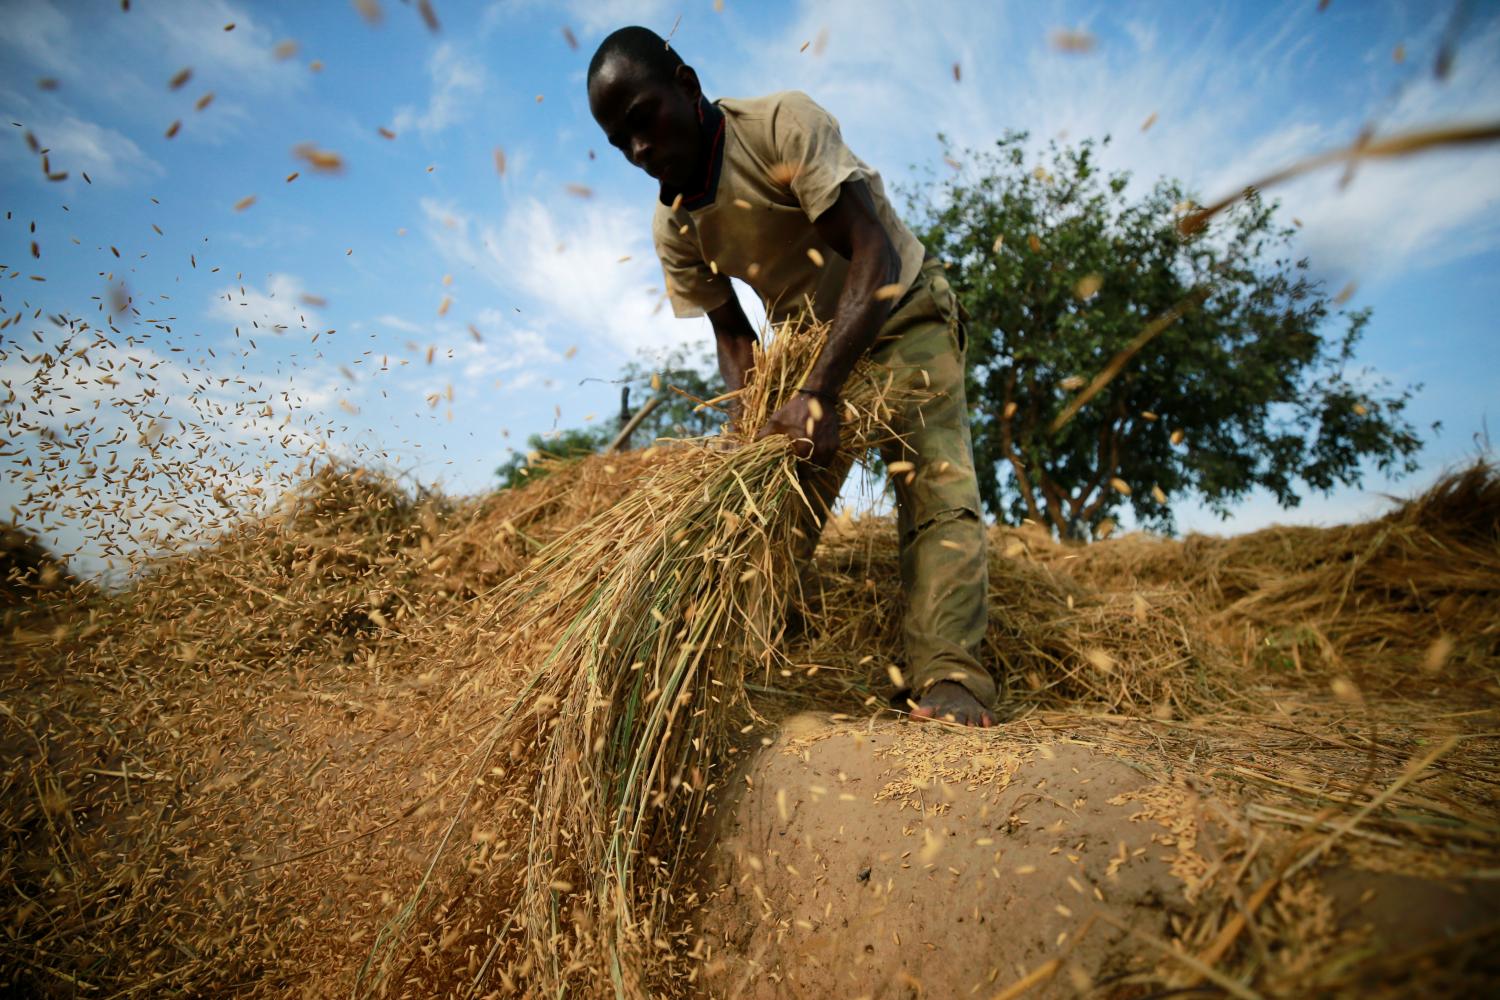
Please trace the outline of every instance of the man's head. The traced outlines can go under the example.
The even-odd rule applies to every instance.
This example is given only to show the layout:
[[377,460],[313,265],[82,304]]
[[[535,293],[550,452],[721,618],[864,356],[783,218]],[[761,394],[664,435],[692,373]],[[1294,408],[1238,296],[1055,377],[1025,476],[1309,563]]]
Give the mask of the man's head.
[[693,182],[702,169],[703,154],[697,106],[701,93],[697,75],[658,34],[641,27],[623,27],[604,39],[590,63],[587,80],[591,112],[612,145],[620,149],[631,163],[672,188],[682,188]]

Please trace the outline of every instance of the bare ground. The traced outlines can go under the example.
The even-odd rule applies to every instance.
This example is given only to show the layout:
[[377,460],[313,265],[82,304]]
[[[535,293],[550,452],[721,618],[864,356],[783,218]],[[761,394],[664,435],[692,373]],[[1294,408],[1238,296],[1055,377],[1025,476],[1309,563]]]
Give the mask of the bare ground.
[[[706,967],[709,992],[729,998],[1002,996],[1007,985],[1035,982],[1027,996],[1145,996],[1130,980],[1173,960],[1138,937],[1165,942],[1177,937],[1198,906],[1219,845],[1231,839],[1243,805],[1217,796],[1208,784],[1153,774],[1115,749],[1017,726],[997,735],[897,722],[837,721],[807,712],[788,719],[772,744],[756,752],[722,809],[717,842],[705,852],[705,878],[711,898],[701,923],[712,945]],[[1493,934],[1500,889],[1495,880],[1420,878],[1337,865],[1296,885],[1298,900],[1323,917],[1307,930],[1320,941],[1269,941],[1288,958],[1332,946],[1367,957]]]

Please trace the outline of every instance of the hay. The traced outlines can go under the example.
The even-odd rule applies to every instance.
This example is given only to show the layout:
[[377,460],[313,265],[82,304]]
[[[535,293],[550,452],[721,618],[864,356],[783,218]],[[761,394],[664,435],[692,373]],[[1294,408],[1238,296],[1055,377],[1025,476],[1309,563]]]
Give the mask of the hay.
[[[469,989],[479,993],[495,985],[550,994],[609,981],[620,994],[660,993],[687,973],[693,954],[670,924],[685,911],[680,900],[682,858],[723,774],[731,723],[746,712],[744,679],[777,669],[786,605],[795,588],[795,533],[809,503],[785,437],[753,442],[743,435],[726,447],[710,444],[674,449],[623,499],[550,543],[504,591],[489,621],[502,627],[469,655],[467,686],[487,688],[497,659],[503,672],[520,662],[530,671],[519,698],[501,715],[477,759],[464,764],[496,778],[511,806],[487,795],[474,809],[509,842],[522,841],[509,865],[491,866],[438,892],[428,877],[382,936],[360,989],[377,992],[412,981],[441,988],[452,971],[441,962],[424,961],[421,943],[486,949]],[[818,354],[825,328],[785,327],[756,359],[757,377],[739,396],[743,427],[760,427],[802,381]],[[883,416],[904,402],[887,372],[866,363],[847,381],[840,413],[842,447],[857,456],[889,434]],[[454,814],[428,875],[435,877],[463,847],[454,835],[467,810]],[[427,927],[416,926],[423,909],[436,905]],[[491,764],[508,745],[510,762]]]
[[1430,490],[1374,521],[1332,528],[1276,527],[1227,539],[1192,535],[1182,543],[1136,536],[1096,544],[1079,570],[1088,581],[1118,586],[1122,578],[1144,586],[1178,588],[1193,596],[1224,645],[1242,660],[1305,683],[1326,684],[1331,676],[1348,676],[1367,692],[1393,693],[1411,688],[1441,669],[1447,683],[1480,687],[1493,680],[1500,649],[1500,475],[1487,463],[1476,463],[1436,483]]
[[[310,921],[361,921],[367,902],[333,901],[322,887],[340,879],[340,865],[370,849],[362,870],[381,895],[403,891],[419,873],[398,835],[374,835],[420,819],[425,777],[391,720],[420,718],[436,685],[422,636],[527,563],[536,547],[618,497],[653,458],[637,455],[564,468],[531,490],[502,492],[468,504],[402,489],[398,479],[372,470],[328,465],[272,511],[234,526],[210,543],[158,561],[116,593],[82,588],[8,609],[0,647],[12,668],[0,693],[0,733],[9,761],[0,802],[0,851],[11,935],[0,947],[0,981],[41,994],[62,989],[214,992],[252,982],[273,993],[308,975],[299,944]],[[340,848],[301,862],[310,836]]]
[[[1151,712],[1156,705],[1175,704],[1182,710],[1234,697],[1220,652],[1190,628],[1196,610],[1187,595],[1157,587],[1135,593],[1114,593],[1083,586],[1059,568],[1073,565],[1065,553],[1042,535],[997,528],[989,532],[989,623],[983,659],[1006,686],[1002,698],[1013,714],[1029,706],[1059,706],[1087,701],[1105,710]],[[812,627],[788,654],[799,663],[812,664],[854,685],[849,692],[867,706],[875,695],[869,681],[886,677],[885,665],[898,662],[901,654],[900,595],[884,582],[899,578],[899,561],[887,519],[875,518],[833,524],[818,554]],[[825,703],[831,694],[820,689],[817,696]]]
[[[726,454],[693,445],[563,463],[528,487],[468,501],[429,495],[373,471],[328,466],[282,506],[193,551],[158,562],[121,592],[61,591],[7,610],[0,729],[8,765],[0,789],[1,919],[0,984],[24,993],[330,995],[379,978],[395,994],[508,992],[568,981],[581,993],[643,992],[690,991],[702,949],[684,914],[697,900],[681,866],[692,864],[682,827],[712,805],[743,726],[752,745],[781,712],[807,704],[866,717],[887,705],[886,667],[900,657],[894,528],[882,518],[835,522],[797,594],[806,627],[782,635],[774,591],[734,611],[690,616],[699,632],[671,642],[711,583],[744,594],[738,559],[757,558],[788,580],[782,537],[748,517],[732,532],[717,511],[745,501],[724,470],[739,470],[757,506],[797,502],[785,460],[768,446]],[[1060,545],[1031,530],[992,529],[990,665],[1007,676],[1008,739],[1046,733],[1112,751],[1171,787],[1211,787],[1240,810],[1230,833],[1221,832],[1195,910],[1173,925],[1189,954],[1267,995],[1368,994],[1411,975],[1330,934],[1307,870],[1283,886],[1276,873],[1346,826],[1318,860],[1431,877],[1471,876],[1500,864],[1495,565],[1500,479],[1483,466],[1462,472],[1375,522],[1329,529],[1274,529],[1235,539],[1118,539],[1085,547]],[[1427,981],[1472,985],[1489,937],[1479,934],[1411,958]],[[635,590],[654,540],[658,584],[706,550],[732,562],[699,560],[694,588]],[[1135,981],[1183,989],[1192,972],[1167,958]],[[1403,785],[1404,774],[1452,736],[1460,742]],[[644,767],[633,798],[612,800],[630,766]],[[1265,903],[1237,930],[1241,904],[1265,886]]]

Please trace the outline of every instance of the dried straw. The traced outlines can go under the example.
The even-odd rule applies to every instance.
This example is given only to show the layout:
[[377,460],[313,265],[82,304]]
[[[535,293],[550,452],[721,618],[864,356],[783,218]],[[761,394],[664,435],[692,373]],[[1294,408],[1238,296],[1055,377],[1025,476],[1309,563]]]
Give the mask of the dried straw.
[[[0,733],[8,752],[0,803],[0,856],[9,936],[0,941],[0,984],[27,994],[338,994],[375,983],[392,994],[513,994],[563,982],[580,994],[684,991],[705,952],[692,928],[694,827],[717,798],[741,727],[805,704],[867,716],[887,703],[886,671],[900,646],[895,533],[888,519],[835,520],[812,566],[794,574],[770,513],[800,505],[790,461],[770,444],[724,452],[698,442],[538,467],[530,486],[467,501],[422,493],[374,471],[327,466],[283,505],[194,551],[157,562],[122,592],[60,587],[32,593],[5,611]],[[1033,528],[991,530],[991,624],[983,659],[1008,682],[1006,739],[1059,734],[1214,790],[1237,823],[1175,932],[1188,952],[1266,996],[1363,991],[1406,974],[1333,935],[1315,891],[1320,868],[1340,862],[1433,878],[1493,870],[1499,856],[1495,617],[1500,490],[1492,468],[1464,470],[1376,522],[1328,529],[1275,529],[1233,539],[1116,539],[1088,546],[1060,545]],[[1471,987],[1493,929],[1417,955],[1422,978]],[[1133,980],[1170,988],[1197,974],[1170,959]],[[1340,838],[1290,881],[1277,876],[1335,830]],[[780,605],[794,598],[806,623],[799,635],[781,632]],[[1408,781],[1407,769],[1455,736],[1454,749]],[[1254,927],[1234,901],[1241,884]]]
[[[662,928],[677,914],[682,861],[723,771],[732,716],[744,712],[746,674],[768,677],[780,664],[779,649],[787,601],[796,588],[795,536],[811,508],[786,437],[752,442],[742,433],[670,451],[635,491],[551,543],[506,588],[490,620],[504,629],[473,654],[469,684],[482,687],[491,662],[532,664],[519,698],[500,716],[479,755],[484,769],[500,747],[511,746],[511,794],[528,803],[523,874],[507,873],[479,894],[498,911],[457,923],[457,943],[474,934],[492,938],[473,990],[499,979],[549,994],[607,979],[619,994],[635,995],[671,978],[674,956]],[[805,379],[826,332],[823,327],[789,325],[756,358],[756,376],[740,395],[743,427],[758,427]],[[857,456],[885,437],[889,408],[903,403],[891,372],[866,363],[846,384],[841,414],[841,447]],[[382,936],[360,987],[373,991],[386,989],[436,882],[428,877]],[[454,836],[463,812],[455,812],[429,869],[429,876],[459,847]],[[452,920],[451,907],[440,902],[436,912]],[[481,927],[500,921],[498,934]]]

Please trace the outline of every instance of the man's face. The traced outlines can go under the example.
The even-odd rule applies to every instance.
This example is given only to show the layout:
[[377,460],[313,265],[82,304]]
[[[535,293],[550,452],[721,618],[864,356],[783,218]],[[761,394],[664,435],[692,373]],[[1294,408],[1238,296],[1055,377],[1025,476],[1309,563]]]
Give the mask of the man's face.
[[608,139],[633,164],[671,188],[682,189],[695,181],[700,172],[701,148],[697,110],[699,91],[696,75],[687,66],[680,67],[672,80],[652,80],[646,71],[632,60],[617,57],[603,64],[589,88],[590,109]]

